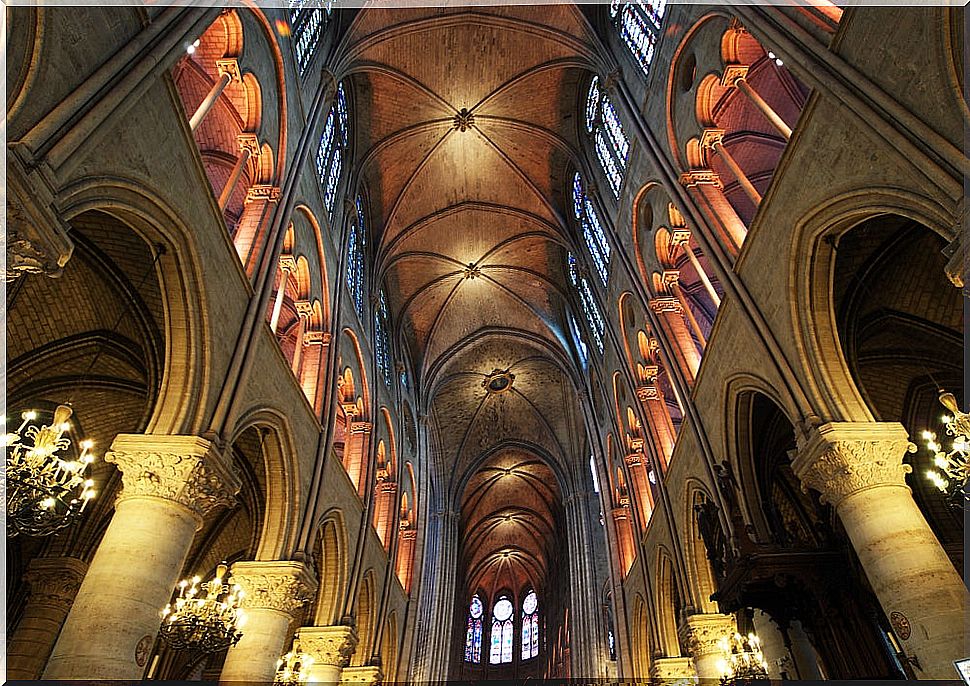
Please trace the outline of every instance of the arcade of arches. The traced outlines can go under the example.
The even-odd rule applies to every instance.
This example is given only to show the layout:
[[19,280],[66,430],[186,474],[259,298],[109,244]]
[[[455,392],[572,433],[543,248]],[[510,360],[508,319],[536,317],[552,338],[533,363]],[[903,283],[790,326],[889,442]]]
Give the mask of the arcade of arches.
[[[924,428],[941,433],[939,388],[963,399],[965,125],[962,11],[940,7],[845,7],[823,0],[777,6],[668,4],[662,1],[396,9],[328,7],[298,0],[285,6],[7,7],[6,415],[72,405],[71,440],[93,439],[95,496],[73,523],[46,537],[7,534],[7,675],[16,679],[273,681],[278,658],[295,644],[313,659],[313,683],[582,678],[683,683],[720,678],[721,639],[737,631],[758,633],[771,677],[782,679],[951,679],[954,660],[966,656],[963,518],[924,475],[932,457],[918,439]],[[245,594],[241,641],[218,653],[177,650],[159,636],[160,614],[181,578],[210,577],[222,561]]]

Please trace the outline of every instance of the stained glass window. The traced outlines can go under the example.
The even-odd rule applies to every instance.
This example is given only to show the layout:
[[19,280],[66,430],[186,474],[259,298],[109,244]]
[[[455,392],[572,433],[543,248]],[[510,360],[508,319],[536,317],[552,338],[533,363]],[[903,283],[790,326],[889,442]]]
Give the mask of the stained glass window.
[[570,279],[578,292],[582,309],[590,332],[598,350],[602,354],[604,350],[604,344],[605,322],[593,295],[592,289],[586,277],[579,272],[578,265],[575,256],[568,253],[568,268]]
[[358,194],[355,202],[357,215],[356,222],[351,225],[348,240],[348,252],[346,278],[347,283],[354,307],[360,320],[364,322],[365,284],[365,260],[367,231],[364,214],[364,207],[362,199]]
[[596,156],[605,175],[614,197],[618,199],[629,153],[629,140],[624,131],[615,107],[607,94],[599,90],[598,78],[594,76],[590,86],[586,104],[586,121],[587,131],[592,134]]
[[349,129],[346,97],[343,84],[339,84],[337,92],[336,101],[325,122],[315,161],[318,176],[329,218],[333,220],[336,195],[342,169],[344,152],[349,142]]
[[666,0],[637,0],[633,2],[621,3],[615,0],[611,5],[611,14],[617,23],[617,29],[624,43],[630,51],[644,75],[648,74],[659,38],[661,25],[666,7]]
[[611,257],[611,248],[601,222],[593,204],[585,193],[581,177],[577,171],[574,177],[573,192],[574,212],[579,222],[582,234],[597,271],[604,286],[608,283],[609,266]]
[[535,591],[530,591],[523,600],[522,609],[522,650],[521,657],[523,661],[538,656],[539,646],[539,625],[538,600]]
[[466,636],[465,655],[465,662],[480,663],[481,657],[483,618],[483,604],[477,594],[472,597],[469,607]]
[[377,367],[386,385],[390,389],[392,381],[388,333],[388,313],[384,294],[381,290],[379,297],[378,307],[375,313],[374,336]]
[[496,602],[493,608],[492,617],[490,660],[490,664],[503,664],[512,662],[513,652],[514,630],[512,618],[514,607],[510,599],[503,595]]
[[317,0],[289,0],[289,16],[292,40],[298,68],[301,76],[305,75],[313,57],[324,27],[331,12],[330,2],[325,3],[325,7]]

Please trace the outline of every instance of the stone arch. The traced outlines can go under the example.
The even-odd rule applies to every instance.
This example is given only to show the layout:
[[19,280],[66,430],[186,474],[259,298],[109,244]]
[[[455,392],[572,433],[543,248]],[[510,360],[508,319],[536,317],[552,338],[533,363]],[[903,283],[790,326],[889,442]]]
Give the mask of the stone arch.
[[679,622],[677,600],[679,596],[678,587],[672,560],[670,554],[662,547],[658,547],[656,553],[658,576],[655,588],[657,623],[660,646],[660,650],[666,657],[676,657],[682,655],[678,635],[678,626]]
[[685,487],[686,497],[686,511],[685,515],[686,531],[686,570],[688,577],[688,586],[693,591],[698,603],[697,609],[704,613],[715,613],[719,610],[711,597],[717,590],[714,575],[704,542],[699,532],[697,507],[705,502],[713,502],[709,489],[705,485],[695,480],[688,480]]
[[351,666],[362,666],[367,664],[371,657],[373,639],[375,626],[378,619],[376,614],[374,582],[375,574],[374,569],[369,569],[363,574],[361,586],[356,599],[354,616],[358,635],[358,643],[351,659]]
[[319,582],[317,593],[312,610],[313,624],[317,626],[330,626],[339,622],[342,614],[340,603],[343,596],[348,573],[347,544],[347,534],[342,511],[334,509],[324,514],[318,529],[314,548],[313,557]]

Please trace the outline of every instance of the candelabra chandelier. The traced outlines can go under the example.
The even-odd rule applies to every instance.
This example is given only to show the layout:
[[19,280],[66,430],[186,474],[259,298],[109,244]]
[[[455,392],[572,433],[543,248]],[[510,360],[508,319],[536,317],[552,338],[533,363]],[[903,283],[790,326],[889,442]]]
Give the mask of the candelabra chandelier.
[[308,682],[310,674],[310,669],[314,661],[312,656],[302,653],[299,646],[299,639],[295,637],[291,650],[280,658],[277,664],[277,671],[273,683],[283,686],[297,686]]
[[14,433],[4,432],[4,445],[6,452],[6,510],[8,538],[21,534],[38,537],[49,535],[69,525],[79,516],[96,493],[93,489],[94,482],[86,477],[87,471],[94,458],[91,452],[94,442],[87,440],[79,442],[80,453],[75,460],[58,455],[69,449],[72,441],[64,435],[70,428],[71,407],[62,404],[55,409],[51,424],[37,426],[38,413],[32,410],[21,413],[22,422]]
[[720,640],[720,647],[723,652],[724,656],[719,665],[723,676],[720,681],[721,686],[729,686],[768,679],[767,664],[760,646],[760,640],[753,632],[744,637],[738,632],[729,637],[725,637]]
[[200,584],[201,578],[197,576],[189,580],[182,580],[178,586],[178,597],[162,611],[161,637],[176,650],[192,649],[207,653],[219,652],[237,643],[243,634],[238,630],[244,621],[244,612],[238,607],[244,593],[238,586],[223,582],[228,568],[225,564],[219,564],[214,579]]
[[934,432],[924,431],[922,435],[928,449],[934,453],[934,465],[937,469],[927,469],[926,477],[942,492],[947,495],[947,500],[956,507],[961,507],[970,497],[966,490],[967,483],[970,478],[970,414],[961,412],[953,394],[941,391],[939,397],[940,403],[952,414],[943,416],[942,420],[947,434],[952,437],[950,451],[944,451]]

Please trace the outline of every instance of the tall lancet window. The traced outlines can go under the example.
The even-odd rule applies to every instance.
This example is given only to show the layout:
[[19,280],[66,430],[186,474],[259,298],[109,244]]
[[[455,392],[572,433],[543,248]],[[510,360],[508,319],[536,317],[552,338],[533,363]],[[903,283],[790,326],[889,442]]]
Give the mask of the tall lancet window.
[[503,595],[498,598],[493,608],[490,647],[490,664],[503,664],[512,662],[513,654],[514,631],[512,618],[514,611],[514,607],[508,596]]
[[360,320],[364,322],[365,284],[365,258],[367,243],[367,229],[365,219],[365,212],[362,197],[358,195],[355,202],[356,208],[356,221],[351,225],[349,234],[346,279],[348,287],[355,310]]
[[586,106],[586,125],[588,133],[592,136],[596,155],[606,177],[614,198],[618,198],[626,168],[629,146],[629,141],[620,122],[616,109],[607,94],[601,91],[598,77],[593,77],[588,94]]
[[585,319],[598,351],[602,354],[604,350],[605,321],[593,295],[592,289],[587,278],[581,273],[575,256],[569,252],[568,257],[568,270],[571,283],[577,290]]
[[637,0],[632,2],[611,1],[611,15],[616,23],[619,34],[636,61],[644,75],[648,75],[660,34],[660,30],[666,7],[666,0]]
[[378,307],[375,313],[374,330],[374,341],[377,367],[387,387],[392,388],[392,374],[390,358],[388,330],[389,324],[388,312],[384,294],[382,290],[379,296]]
[[574,177],[573,189],[574,213],[582,231],[583,237],[598,273],[604,286],[607,285],[611,255],[611,248],[597,213],[591,201],[585,192],[583,182],[578,171]]
[[472,597],[469,607],[466,636],[465,653],[464,660],[478,665],[481,661],[482,633],[483,627],[483,605],[480,598],[477,594]]
[[536,657],[539,651],[539,621],[538,600],[535,591],[530,590],[523,600],[522,609],[522,644],[521,660],[527,660]]
[[292,41],[297,64],[301,76],[305,75],[314,55],[324,28],[331,13],[331,2],[326,2],[324,8],[318,0],[289,0],[289,16]]
[[348,110],[345,91],[342,82],[338,87],[334,104],[325,123],[316,158],[316,168],[329,218],[332,222],[337,189],[339,183],[344,154],[349,144]]

